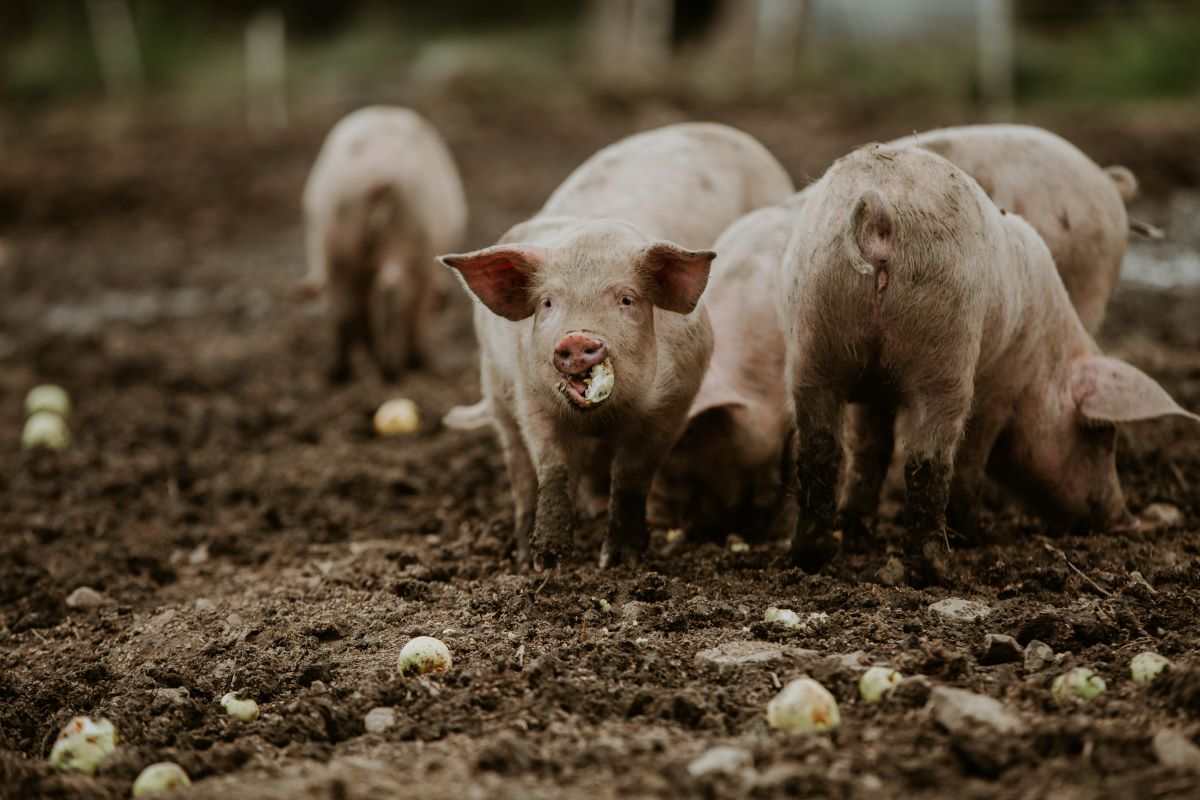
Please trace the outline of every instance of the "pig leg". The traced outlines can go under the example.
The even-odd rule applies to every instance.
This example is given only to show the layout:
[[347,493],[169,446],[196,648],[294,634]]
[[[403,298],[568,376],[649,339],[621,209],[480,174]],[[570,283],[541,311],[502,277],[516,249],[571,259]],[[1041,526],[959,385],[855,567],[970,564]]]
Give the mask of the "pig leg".
[[600,556],[600,567],[606,568],[626,563],[636,563],[644,553],[649,539],[649,533],[646,521],[647,501],[652,480],[676,436],[658,434],[624,438],[617,443],[612,463],[607,529]]
[[494,404],[496,427],[503,449],[505,463],[510,482],[514,505],[514,525],[513,542],[515,559],[518,564],[527,564],[530,554],[530,539],[533,528],[538,489],[537,476],[533,463],[516,421],[502,404]]
[[853,551],[864,551],[869,544],[875,521],[882,487],[887,474],[894,447],[894,414],[888,404],[876,401],[865,403],[854,403],[847,406],[845,418],[846,452],[848,456],[843,475],[843,490],[839,513],[843,535],[843,548]]
[[844,404],[828,387],[804,386],[794,391],[794,406],[796,413],[794,456],[795,471],[794,480],[798,517],[790,552],[790,560],[807,572],[817,572],[838,554],[840,546],[834,530],[842,450],[838,435]]
[[911,581],[918,586],[944,582],[948,576],[948,543],[945,527],[955,453],[970,409],[969,393],[966,397],[958,396],[940,397],[924,396],[902,409],[908,449],[905,458],[904,474],[907,498],[904,519],[907,529],[904,545],[905,559]]
[[575,520],[575,495],[579,474],[571,459],[577,439],[569,433],[554,428],[550,421],[539,416],[535,412],[530,414],[525,433],[536,475],[536,499],[534,521],[530,544],[534,567],[539,570],[567,562],[573,549],[573,535]]
[[955,459],[949,504],[947,510],[947,522],[951,529],[965,538],[968,544],[981,545],[986,543],[986,536],[980,524],[981,495],[985,477],[988,459],[1005,422],[1001,415],[978,415],[971,420],[972,428],[958,450]]
[[355,345],[361,341],[369,351],[373,350],[369,321],[369,310],[366,299],[342,289],[334,291],[332,299],[336,338],[334,358],[328,373],[329,380],[334,383],[345,383],[352,376],[352,355]]

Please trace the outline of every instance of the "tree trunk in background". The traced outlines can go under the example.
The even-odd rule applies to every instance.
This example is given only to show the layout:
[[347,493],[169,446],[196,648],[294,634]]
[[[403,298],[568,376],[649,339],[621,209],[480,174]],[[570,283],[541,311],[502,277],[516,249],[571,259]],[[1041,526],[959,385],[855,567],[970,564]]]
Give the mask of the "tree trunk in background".
[[247,23],[245,31],[247,105],[247,122],[252,132],[268,132],[286,127],[288,119],[286,96],[286,37],[284,17],[279,8],[259,12]]
[[87,0],[86,9],[102,77],[107,92],[110,96],[117,97],[139,94],[144,89],[145,77],[134,25],[127,0]]
[[999,117],[1006,117],[1011,114],[1013,102],[1013,76],[1014,24],[1011,0],[977,0],[978,62],[978,75],[980,95],[984,103]]

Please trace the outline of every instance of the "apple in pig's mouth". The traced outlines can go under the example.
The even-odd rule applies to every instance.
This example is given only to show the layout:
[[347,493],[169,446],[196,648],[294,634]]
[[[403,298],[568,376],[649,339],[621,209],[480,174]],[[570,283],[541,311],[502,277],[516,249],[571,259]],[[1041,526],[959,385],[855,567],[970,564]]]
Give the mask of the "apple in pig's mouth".
[[615,375],[610,358],[581,373],[561,376],[559,383],[559,389],[573,404],[582,409],[589,409],[602,402],[611,395],[615,382]]

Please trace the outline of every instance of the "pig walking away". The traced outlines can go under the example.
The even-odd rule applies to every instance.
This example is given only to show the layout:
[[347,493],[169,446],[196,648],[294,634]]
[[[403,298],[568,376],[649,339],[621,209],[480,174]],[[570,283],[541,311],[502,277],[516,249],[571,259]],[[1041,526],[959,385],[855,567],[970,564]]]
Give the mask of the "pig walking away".
[[704,302],[713,326],[714,350],[709,368],[689,411],[686,429],[661,467],[653,485],[649,513],[652,524],[681,528],[690,535],[714,539],[734,530],[746,535],[756,535],[771,523],[782,498],[781,458],[789,424],[787,389],[783,383],[785,342],[774,308],[780,285],[780,266],[793,226],[795,208],[806,197],[802,192],[790,199],[791,208],[779,205],[757,210],[741,218],[723,233],[713,247],[721,255],[713,266]]
[[[796,485],[800,514],[792,549],[793,560],[805,569],[816,570],[836,554],[841,521],[873,512],[897,431],[905,442],[904,473],[907,492],[905,556],[911,579],[918,584],[944,579],[946,567],[946,512],[951,500],[961,513],[970,514],[986,467],[1048,516],[1113,531],[1131,524],[1115,469],[1115,424],[1171,414],[1187,415],[1155,381],[1126,363],[1102,355],[1072,307],[1045,243],[1033,228],[1016,214],[1004,214],[966,174],[938,155],[918,149],[872,145],[839,160],[809,192],[784,262],[784,290],[780,306],[787,344],[787,373],[796,421]],[[842,424],[850,431],[842,509],[837,508],[838,477],[843,459]]]
[[336,354],[329,376],[339,382],[350,376],[352,351],[357,343],[365,347],[386,378],[392,379],[406,368],[419,365],[423,355],[423,332],[431,315],[443,306],[449,286],[446,274],[435,265],[436,254],[460,247],[466,223],[466,203],[461,181],[449,151],[432,125],[411,110],[378,106],[357,110],[340,121],[328,135],[306,184],[303,197],[309,273],[304,282],[306,294],[328,288],[336,334]]
[[1130,170],[1120,166],[1102,168],[1068,141],[1044,129],[1019,125],[975,125],[928,131],[895,141],[895,145],[915,145],[941,155],[974,178],[999,207],[1023,217],[1040,234],[1048,246],[1071,301],[1086,329],[1093,334],[1100,328],[1119,275],[1131,225],[1124,203],[1136,196],[1137,182]]
[[749,210],[783,200],[794,189],[784,169],[755,139],[728,127],[711,124],[680,124],[636,135],[600,151],[571,174],[534,218],[509,230],[498,245],[468,254],[443,256],[476,299],[475,324],[480,343],[483,398],[502,442],[514,496],[518,559],[531,552],[535,566],[544,567],[568,559],[572,546],[576,489],[581,479],[609,487],[608,522],[600,563],[605,566],[638,558],[647,543],[646,501],[653,474],[682,429],[712,352],[711,325],[700,301],[715,253],[706,249],[720,231]]

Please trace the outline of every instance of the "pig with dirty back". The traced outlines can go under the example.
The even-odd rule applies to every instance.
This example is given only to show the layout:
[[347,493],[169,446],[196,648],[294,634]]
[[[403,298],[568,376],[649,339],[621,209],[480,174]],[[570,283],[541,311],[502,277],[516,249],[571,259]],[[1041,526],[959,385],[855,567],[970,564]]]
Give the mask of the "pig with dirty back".
[[[810,191],[797,217],[797,231],[785,256],[780,311],[787,347],[787,377],[795,419],[795,477],[800,516],[792,546],[792,559],[806,569],[820,569],[839,549],[838,480],[846,457],[843,518],[872,514],[898,431],[904,442],[906,560],[913,582],[943,580],[947,568],[945,522],[952,496],[961,513],[971,513],[986,468],[1048,517],[1115,531],[1134,523],[1126,508],[1114,461],[1115,425],[1166,415],[1197,417],[1181,408],[1155,381],[1127,363],[1102,355],[1072,306],[1047,246],[1032,226],[1015,214],[1004,214],[970,177],[942,157],[920,149],[872,145],[840,159]],[[850,452],[843,452],[843,423]]]
[[582,477],[609,488],[607,529],[601,555],[602,566],[637,560],[647,543],[646,502],[653,474],[682,429],[712,351],[711,325],[700,301],[715,253],[707,249],[720,231],[749,210],[780,201],[794,190],[789,177],[775,159],[752,137],[723,125],[692,123],[670,126],[629,137],[595,154],[564,181],[537,215],[507,232],[499,244],[476,252],[442,257],[477,301],[475,323],[480,345],[483,404],[501,439],[514,496],[516,541],[519,559],[530,553],[539,568],[564,561],[572,550],[576,489]]
[[[688,426],[656,479],[651,516],[658,524],[700,532],[756,534],[776,518],[781,499],[783,439],[769,433],[786,424],[790,413],[782,380],[784,340],[775,315],[761,313],[776,297],[779,263],[797,214],[811,191],[806,188],[777,207],[756,211],[726,230],[716,246],[722,257],[712,276],[706,304],[714,325],[715,350],[710,368],[691,410]],[[1099,326],[1119,272],[1129,228],[1153,231],[1127,219],[1123,201],[1133,196],[1137,181],[1124,167],[1101,168],[1071,144],[1047,130],[1015,125],[975,125],[924,132],[895,142],[895,146],[918,146],[940,154],[972,176],[998,206],[1024,214],[1047,243],[1076,311],[1090,332]],[[869,527],[872,520],[858,520],[855,528]]]
[[328,290],[337,340],[330,378],[340,382],[350,377],[352,352],[357,344],[365,348],[388,380],[422,363],[425,330],[432,315],[443,306],[450,283],[435,261],[436,255],[461,246],[467,211],[462,184],[452,157],[436,129],[418,114],[407,109],[378,106],[359,109],[341,120],[327,136],[306,184],[303,197],[309,272],[301,288],[305,295]]
[[[1034,227],[1048,246],[1070,298],[1085,328],[1093,334],[1099,329],[1120,273],[1131,224],[1124,204],[1137,194],[1137,182],[1132,172],[1121,166],[1102,168],[1071,143],[1050,131],[1030,126],[1001,124],[963,126],[919,133],[892,143],[899,146],[914,145],[941,155],[973,177],[999,207],[1019,215]],[[1138,222],[1137,230],[1152,231]]]

